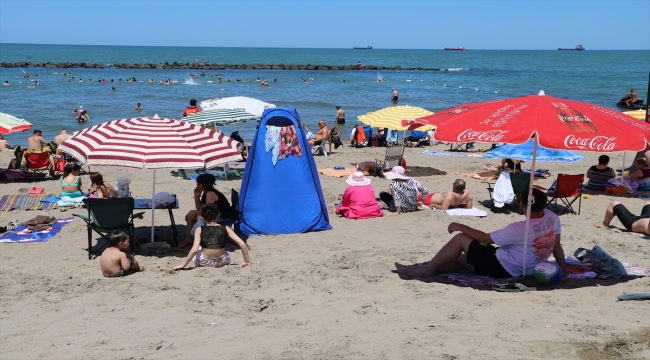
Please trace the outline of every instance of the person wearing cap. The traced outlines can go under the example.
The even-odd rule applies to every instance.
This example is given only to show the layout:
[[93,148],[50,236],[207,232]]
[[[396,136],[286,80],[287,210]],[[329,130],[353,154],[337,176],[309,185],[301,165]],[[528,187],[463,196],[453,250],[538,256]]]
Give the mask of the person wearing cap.
[[381,191],[380,196],[381,200],[385,202],[389,207],[389,211],[399,214],[403,212],[410,212],[418,210],[419,206],[418,193],[419,191],[424,199],[428,194],[429,190],[416,180],[405,175],[405,169],[400,166],[395,166],[388,172],[384,172],[384,177],[394,181],[389,185],[390,193]]
[[[454,273],[464,269],[479,275],[485,275],[495,278],[508,278],[522,275],[524,251],[526,255],[526,275],[532,275],[537,264],[547,261],[552,254],[565,275],[567,272],[564,251],[560,242],[561,236],[561,223],[559,217],[554,213],[546,209],[547,197],[545,193],[535,187],[532,191],[533,200],[531,207],[528,241],[524,248],[524,241],[526,226],[525,220],[512,223],[504,228],[487,233],[460,223],[453,222],[448,225],[448,233],[460,232],[447,242],[431,260],[422,264],[406,265],[395,262],[396,271],[400,274],[416,277],[429,277],[437,274]],[[525,214],[527,208],[529,188],[517,195],[520,213]]]
[[338,214],[350,219],[365,219],[383,216],[383,212],[375,198],[374,190],[371,184],[371,179],[367,178],[362,172],[357,171],[348,177],[346,181],[350,186],[344,192],[341,202],[335,211]]

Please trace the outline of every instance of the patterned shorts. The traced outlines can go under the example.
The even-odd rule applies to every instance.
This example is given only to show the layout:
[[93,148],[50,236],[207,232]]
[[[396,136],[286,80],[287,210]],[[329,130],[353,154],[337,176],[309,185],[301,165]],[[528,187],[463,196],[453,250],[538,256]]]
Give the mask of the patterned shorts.
[[231,259],[229,253],[226,251],[221,257],[217,258],[209,258],[202,254],[203,253],[200,247],[194,259],[194,263],[196,267],[212,267],[219,268],[223,266],[231,263]]

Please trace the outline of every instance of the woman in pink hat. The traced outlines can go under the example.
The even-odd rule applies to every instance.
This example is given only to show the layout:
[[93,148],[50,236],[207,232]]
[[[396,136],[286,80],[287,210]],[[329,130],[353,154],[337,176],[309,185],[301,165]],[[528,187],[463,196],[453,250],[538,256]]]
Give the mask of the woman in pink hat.
[[348,177],[346,181],[350,186],[345,191],[340,204],[334,212],[350,219],[364,219],[384,216],[383,212],[375,198],[374,190],[371,184],[371,180],[365,176],[362,172],[357,171]]

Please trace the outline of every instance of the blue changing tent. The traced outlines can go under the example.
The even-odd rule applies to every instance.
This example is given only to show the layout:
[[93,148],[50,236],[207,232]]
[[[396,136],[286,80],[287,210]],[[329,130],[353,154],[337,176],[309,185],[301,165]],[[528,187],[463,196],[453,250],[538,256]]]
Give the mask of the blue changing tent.
[[[265,110],[257,128],[257,132],[249,150],[239,198],[239,208],[242,213],[239,223],[240,230],[245,234],[252,235],[300,233],[331,229],[315,162],[302,128],[298,114],[294,108],[273,108]],[[272,151],[266,151],[265,140],[268,125],[281,127],[295,125],[296,135],[302,149],[302,156],[297,158],[292,156],[279,160],[274,167],[272,160]]]

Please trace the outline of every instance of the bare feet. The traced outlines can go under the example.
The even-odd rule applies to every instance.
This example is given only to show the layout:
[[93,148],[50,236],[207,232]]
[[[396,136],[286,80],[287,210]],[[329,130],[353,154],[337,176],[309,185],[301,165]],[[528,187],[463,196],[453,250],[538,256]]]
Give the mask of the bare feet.
[[413,265],[403,265],[399,263],[395,262],[394,264],[398,273],[401,274],[409,275],[411,270],[413,267]]
[[435,273],[432,274],[424,265],[425,264],[403,265],[395,262],[395,266],[398,273],[401,274],[410,276],[415,277],[426,277],[435,276]]
[[605,225],[601,222],[593,225],[596,227],[599,228],[608,228],[610,227]]

